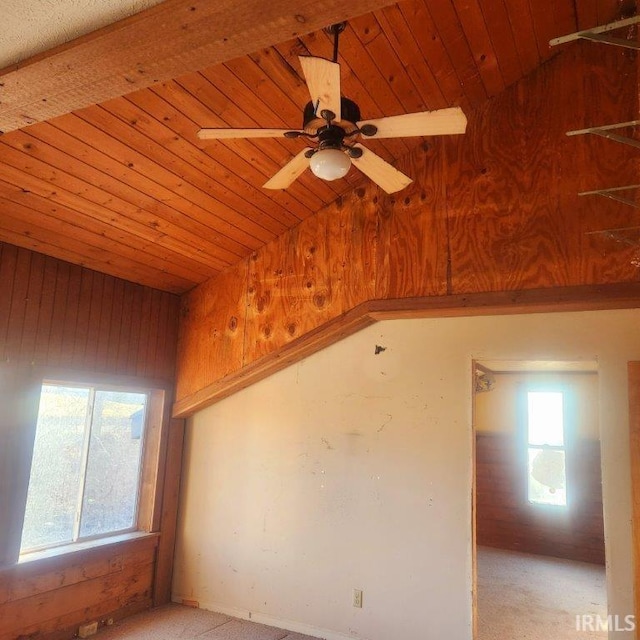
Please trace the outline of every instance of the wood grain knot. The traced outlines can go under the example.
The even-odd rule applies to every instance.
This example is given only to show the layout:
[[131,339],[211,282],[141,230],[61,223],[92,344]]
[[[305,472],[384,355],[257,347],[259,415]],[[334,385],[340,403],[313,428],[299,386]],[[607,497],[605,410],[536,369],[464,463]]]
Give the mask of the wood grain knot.
[[326,296],[320,293],[316,293],[313,298],[313,301],[316,307],[320,309],[324,307],[326,303]]
[[291,336],[295,335],[295,334],[297,330],[297,327],[294,323],[290,323],[287,328],[288,332]]
[[229,325],[228,326],[231,331],[235,331],[236,330],[238,325],[238,321],[237,317],[233,316],[232,316],[229,321]]
[[263,330],[263,335],[266,337],[264,338],[269,338],[272,332],[271,326],[270,325],[266,325]]

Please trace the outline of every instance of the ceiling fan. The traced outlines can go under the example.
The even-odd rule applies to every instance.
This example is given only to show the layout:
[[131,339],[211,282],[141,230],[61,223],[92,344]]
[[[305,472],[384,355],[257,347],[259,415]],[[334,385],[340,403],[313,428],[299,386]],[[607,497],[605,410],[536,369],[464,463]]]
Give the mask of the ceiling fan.
[[417,136],[460,134],[465,133],[467,120],[461,109],[456,107],[367,120],[361,120],[360,109],[356,103],[341,95],[340,78],[340,66],[337,62],[339,36],[346,26],[345,22],[328,27],[325,31],[334,36],[334,50],[333,61],[318,57],[304,56],[299,58],[311,98],[303,110],[303,125],[301,130],[252,128],[243,129],[223,128],[203,128],[198,133],[199,138],[205,140],[218,140],[240,138],[306,138],[311,145],[301,151],[262,186],[268,189],[286,189],[309,167],[317,177],[329,181],[345,177],[353,164],[388,194],[399,191],[412,183],[411,179],[361,144],[359,140],[367,138],[376,139]]

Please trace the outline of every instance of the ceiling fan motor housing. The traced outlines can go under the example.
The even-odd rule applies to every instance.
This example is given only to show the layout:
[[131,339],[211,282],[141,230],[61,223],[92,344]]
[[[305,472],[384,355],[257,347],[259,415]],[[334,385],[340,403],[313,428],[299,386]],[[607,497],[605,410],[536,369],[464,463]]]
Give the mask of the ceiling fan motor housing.
[[[355,127],[357,122],[361,121],[361,115],[360,110],[357,104],[348,98],[341,97],[341,122],[345,122],[354,126],[349,128]],[[304,108],[303,117],[303,130],[307,131],[312,123],[320,118],[319,114],[316,113],[316,105],[312,102],[308,102]]]

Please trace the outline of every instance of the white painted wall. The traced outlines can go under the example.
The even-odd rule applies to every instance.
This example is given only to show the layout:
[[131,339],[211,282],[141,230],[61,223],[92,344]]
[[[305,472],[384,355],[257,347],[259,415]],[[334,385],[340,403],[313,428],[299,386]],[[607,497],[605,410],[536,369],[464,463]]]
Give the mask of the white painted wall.
[[598,389],[598,373],[532,373],[511,372],[494,374],[494,387],[488,392],[477,393],[475,400],[475,425],[477,432],[496,434],[517,434],[519,425],[518,402],[522,387],[528,385],[562,385],[570,391],[573,397],[572,407],[574,410],[570,427],[577,437],[595,440],[599,440]]
[[[640,311],[624,311],[398,321],[377,324],[197,414],[189,422],[173,597],[199,600],[201,606],[329,638],[365,638],[371,640],[471,639],[472,598],[471,489],[472,482],[471,359],[598,359],[610,613],[624,615],[632,612],[632,586],[626,361],[640,358]],[[364,590],[364,606],[360,611],[350,606],[353,587]],[[374,356],[375,344],[385,345],[387,351]]]

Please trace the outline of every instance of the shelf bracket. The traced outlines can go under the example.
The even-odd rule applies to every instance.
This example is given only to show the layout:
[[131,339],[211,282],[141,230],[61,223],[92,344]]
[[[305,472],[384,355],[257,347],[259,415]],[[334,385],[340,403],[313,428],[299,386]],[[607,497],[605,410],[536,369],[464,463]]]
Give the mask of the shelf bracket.
[[573,33],[550,40],[549,45],[555,46],[580,39],[584,39],[597,42],[633,49],[640,50],[640,42],[608,35],[609,32],[636,24],[640,22],[640,14],[632,17],[589,29]]
[[618,195],[618,192],[633,189],[640,189],[640,184],[632,185],[616,187],[605,189],[601,189],[578,193],[579,196],[597,195],[617,201],[639,209],[640,209],[640,203]]
[[635,127],[640,125],[640,119],[632,121],[608,125],[588,128],[566,132],[566,136],[571,136],[591,134],[635,147],[640,149],[640,140],[638,140],[612,133],[613,130],[629,127]]

